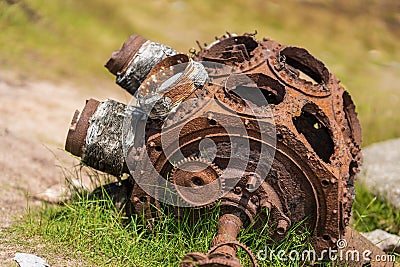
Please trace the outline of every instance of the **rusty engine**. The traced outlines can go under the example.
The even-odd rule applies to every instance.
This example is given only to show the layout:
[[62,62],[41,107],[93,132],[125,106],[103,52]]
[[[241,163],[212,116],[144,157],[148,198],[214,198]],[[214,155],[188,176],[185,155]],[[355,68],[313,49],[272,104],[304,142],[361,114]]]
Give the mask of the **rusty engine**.
[[[305,220],[312,233],[312,243],[316,251],[337,246],[337,241],[346,237],[349,247],[368,247],[375,253],[382,253],[348,226],[355,194],[354,181],[361,162],[360,144],[361,140],[361,129],[351,97],[325,65],[303,48],[286,46],[268,38],[258,41],[253,34],[234,35],[229,33],[188,55],[179,53],[170,47],[147,40],[140,36],[132,35],[119,51],[114,52],[105,67],[116,76],[116,83],[134,96],[129,106],[109,99],[101,103],[92,99],[88,100],[81,114],[75,113],[66,142],[66,150],[79,157],[86,165],[119,177],[124,173],[129,174],[129,188],[125,191],[132,212],[143,214],[148,220],[157,216],[157,209],[165,205],[173,206],[177,218],[187,209],[212,208],[217,202],[220,209],[218,232],[208,253],[189,253],[182,259],[181,266],[242,266],[236,255],[237,248],[241,247],[248,251],[255,266],[256,260],[247,247],[237,241],[240,229],[249,225],[260,227],[266,224],[272,226],[272,239],[281,240],[292,225]],[[353,263],[359,267],[366,262]]]

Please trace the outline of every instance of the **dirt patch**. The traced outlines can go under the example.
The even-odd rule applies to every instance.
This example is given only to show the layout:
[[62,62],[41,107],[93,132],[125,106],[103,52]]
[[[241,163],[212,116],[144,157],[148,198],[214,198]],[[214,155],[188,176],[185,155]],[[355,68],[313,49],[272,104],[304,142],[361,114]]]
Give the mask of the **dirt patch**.
[[[49,246],[41,240],[37,238],[27,238],[23,240],[17,240],[9,230],[4,228],[0,230],[0,260],[1,266],[14,267],[19,266],[13,259],[16,252],[21,252],[33,254],[44,259],[49,265],[54,267],[59,266],[87,266],[83,260],[79,259],[79,253],[73,252],[68,249],[70,248],[56,248],[52,246]],[[71,257],[72,254],[75,257]]]
[[[118,91],[117,87],[95,93],[91,90],[79,89],[73,86],[65,84],[55,84],[48,82],[28,82],[14,74],[0,71],[0,138],[1,142],[0,149],[0,182],[1,186],[0,199],[0,228],[7,228],[29,207],[42,203],[34,199],[48,188],[58,184],[64,184],[66,173],[73,170],[74,166],[79,162],[63,150],[67,131],[75,109],[84,107],[84,101],[94,95],[100,100],[109,97],[124,102],[129,98],[122,91]],[[10,257],[12,258],[19,248],[11,245],[4,238],[4,233],[2,229],[0,249],[0,263],[9,262]],[[71,266],[67,263],[61,266]]]

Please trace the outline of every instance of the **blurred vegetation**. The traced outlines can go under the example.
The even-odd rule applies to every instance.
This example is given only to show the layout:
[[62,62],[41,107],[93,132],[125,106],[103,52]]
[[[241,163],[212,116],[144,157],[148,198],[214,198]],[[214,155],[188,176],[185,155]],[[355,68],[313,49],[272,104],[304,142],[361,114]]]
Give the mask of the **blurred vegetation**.
[[[177,266],[186,253],[197,251],[207,252],[214,236],[219,216],[219,206],[206,212],[194,221],[190,214],[186,213],[180,221],[176,221],[172,210],[166,212],[160,211],[164,220],[155,220],[150,228],[142,215],[135,215],[129,218],[123,216],[121,212],[117,211],[110,198],[96,199],[83,194],[77,196],[76,200],[70,203],[66,203],[62,206],[48,206],[43,209],[37,209],[27,212],[22,219],[10,229],[10,235],[18,237],[23,243],[25,239],[31,240],[39,237],[46,242],[49,251],[45,254],[53,254],[60,248],[66,248],[76,252],[69,257],[84,259],[84,266]],[[240,242],[246,243],[256,255],[260,251],[263,258],[258,262],[261,267],[266,266],[282,267],[291,266],[308,266],[299,259],[291,259],[285,255],[285,260],[276,256],[272,251],[278,251],[283,250],[287,253],[293,250],[300,251],[313,249],[310,243],[310,232],[301,221],[291,227],[282,242],[277,243],[269,237],[272,229],[266,226],[254,230],[251,225],[242,230],[240,234]],[[249,256],[239,248],[238,255],[242,262],[243,266],[251,266]],[[48,256],[49,264],[60,264]],[[332,266],[329,262],[317,266]],[[30,246],[38,245],[30,242]]]
[[368,191],[364,184],[358,184],[356,187],[357,192],[355,201],[353,207],[353,222],[352,227],[357,230],[361,232],[368,232],[377,229],[381,229],[393,234],[400,235],[400,212],[397,208],[383,200],[384,198],[381,196],[376,196]]
[[131,33],[136,33],[158,42],[164,43],[184,52],[195,46],[195,40],[208,43],[226,31],[241,33],[258,31],[258,38],[268,36],[285,44],[305,47],[315,56],[323,61],[340,79],[353,96],[364,131],[364,145],[383,140],[400,136],[400,117],[397,109],[400,104],[400,51],[399,47],[400,35],[400,2],[386,0],[358,0],[354,1],[336,0],[308,0],[270,1],[254,0],[244,1],[234,0],[172,1],[162,0],[146,1],[116,0],[112,1],[104,0],[0,0],[0,59],[1,69],[17,71],[22,78],[29,78],[73,81],[88,86],[102,89],[113,86],[114,78],[102,67],[112,52],[118,49]]

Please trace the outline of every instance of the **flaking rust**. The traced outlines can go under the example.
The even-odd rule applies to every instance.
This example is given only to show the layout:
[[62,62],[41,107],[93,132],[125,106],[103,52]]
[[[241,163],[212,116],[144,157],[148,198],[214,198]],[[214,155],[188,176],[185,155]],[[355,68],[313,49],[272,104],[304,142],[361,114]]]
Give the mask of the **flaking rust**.
[[[354,105],[350,96],[324,64],[302,48],[286,46],[268,38],[259,41],[251,34],[236,35],[228,33],[191,56],[181,54],[169,47],[134,35],[111,57],[106,66],[116,77],[117,84],[136,96],[135,105],[128,106],[109,100],[100,103],[90,99],[79,118],[76,112],[67,138],[66,149],[82,159],[85,164],[117,176],[128,172],[132,189],[128,194],[130,212],[141,213],[149,220],[159,215],[155,207],[161,207],[160,202],[136,181],[150,180],[151,168],[174,185],[171,188],[179,203],[188,205],[174,208],[177,218],[187,209],[211,208],[218,201],[221,214],[212,247],[208,253],[189,252],[182,260],[179,266],[242,266],[236,254],[238,248],[245,250],[256,267],[258,263],[249,248],[237,241],[240,229],[251,224],[255,228],[268,224],[272,228],[271,237],[278,241],[283,239],[292,225],[304,220],[312,233],[312,244],[317,253],[329,248],[335,249],[339,240],[345,238],[352,249],[373,251],[368,257],[348,262],[351,266],[363,266],[369,262],[373,266],[390,266],[391,263],[373,262],[375,255],[384,254],[348,226],[355,194],[354,181],[362,160],[360,151],[361,131]],[[204,200],[195,190],[206,185],[213,185],[209,191],[213,201]],[[267,134],[261,128],[258,118],[269,112],[269,117]],[[211,110],[207,99],[211,99],[227,112],[223,115]],[[269,105],[250,96],[257,87]],[[241,154],[240,143],[243,139],[250,145],[246,157]],[[242,169],[228,163],[233,159],[239,162],[247,157],[247,162]],[[122,128],[127,119],[136,127],[127,132]],[[179,147],[182,158],[171,163],[173,159],[177,159],[175,145]],[[266,155],[262,156],[262,146],[272,147],[274,151],[267,150]],[[202,147],[202,140],[211,141],[212,145]],[[148,156],[150,165],[143,160],[143,150]],[[141,135],[134,131],[141,126],[145,130]],[[238,120],[242,125],[244,133],[239,131]],[[264,133],[273,138],[262,139]],[[186,187],[193,190],[181,190]]]

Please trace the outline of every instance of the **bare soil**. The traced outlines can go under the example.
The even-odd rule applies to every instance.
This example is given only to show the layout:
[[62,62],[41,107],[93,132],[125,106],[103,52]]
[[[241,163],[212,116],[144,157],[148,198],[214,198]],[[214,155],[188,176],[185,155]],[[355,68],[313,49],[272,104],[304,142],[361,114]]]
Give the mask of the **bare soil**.
[[[40,205],[41,201],[36,199],[50,187],[65,185],[65,174],[80,162],[64,151],[64,144],[69,125],[75,109],[82,109],[86,99],[93,97],[99,100],[109,97],[124,102],[129,98],[115,87],[108,90],[92,90],[76,87],[66,84],[57,84],[43,81],[37,82],[27,81],[16,74],[0,71],[0,222],[0,266],[15,266],[12,259],[16,252],[35,252],[40,254],[41,247],[35,239],[35,247],[28,248],[17,242],[11,242],[8,229],[29,207]],[[69,260],[60,255],[60,266],[76,266],[78,262]]]

